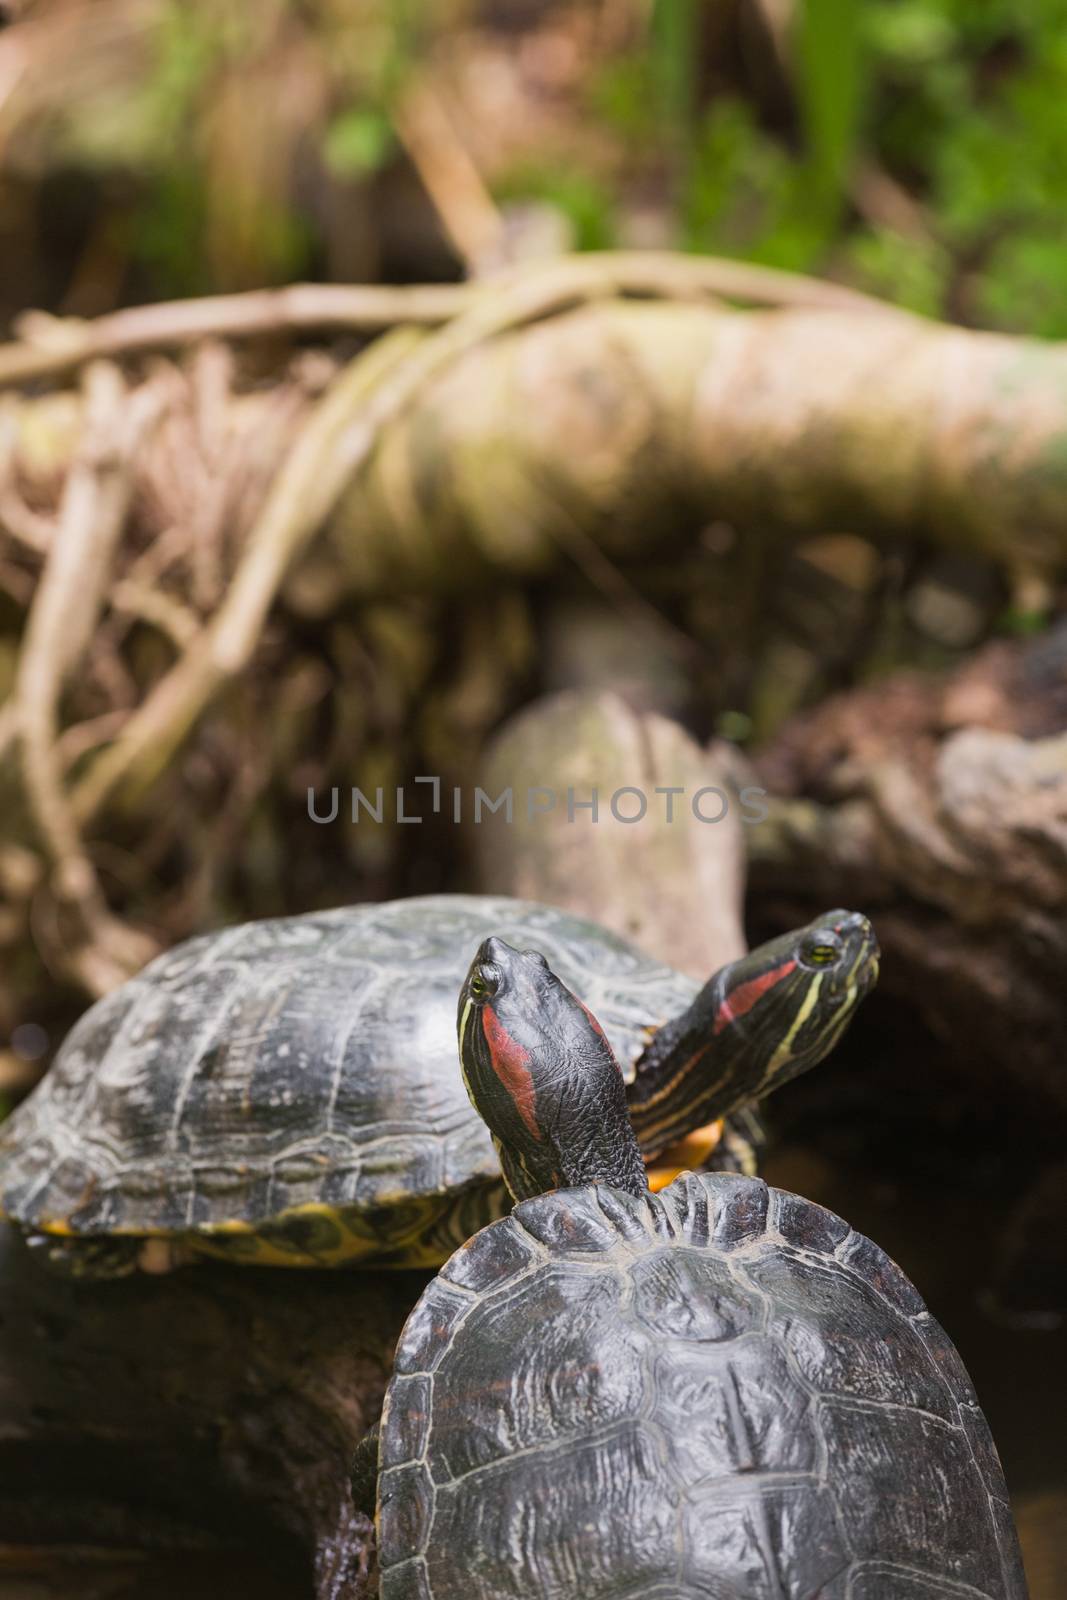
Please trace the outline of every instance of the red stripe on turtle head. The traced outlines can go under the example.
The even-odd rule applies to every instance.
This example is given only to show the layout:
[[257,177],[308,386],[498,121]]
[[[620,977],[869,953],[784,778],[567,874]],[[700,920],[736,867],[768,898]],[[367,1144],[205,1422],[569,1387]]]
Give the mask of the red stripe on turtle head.
[[525,1125],[535,1140],[541,1141],[542,1135],[536,1116],[536,1098],[533,1080],[528,1066],[529,1052],[514,1040],[491,1007],[487,1004],[482,1007],[483,1027],[493,1069]]
[[720,1003],[716,1013],[713,1031],[716,1036],[725,1028],[752,1010],[762,997],[795,971],[797,964],[795,958],[789,960],[739,985],[727,994]]

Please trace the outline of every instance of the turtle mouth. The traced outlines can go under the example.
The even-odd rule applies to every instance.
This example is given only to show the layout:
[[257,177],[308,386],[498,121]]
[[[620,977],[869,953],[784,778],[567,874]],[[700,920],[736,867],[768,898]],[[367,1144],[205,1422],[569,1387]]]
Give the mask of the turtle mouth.
[[854,931],[855,942],[853,959],[850,966],[846,982],[849,991],[856,989],[861,997],[875,985],[879,975],[881,951],[872,926],[866,918],[860,918],[857,913],[858,926]]
[[880,970],[880,953],[876,944],[865,960],[860,965],[855,978],[855,984],[861,997],[865,995],[877,982]]
[[879,975],[880,951],[872,932],[868,932],[861,944],[851,965],[840,973],[837,983],[832,983],[831,992],[825,997],[833,1009],[840,1015],[850,1014],[874,987]]

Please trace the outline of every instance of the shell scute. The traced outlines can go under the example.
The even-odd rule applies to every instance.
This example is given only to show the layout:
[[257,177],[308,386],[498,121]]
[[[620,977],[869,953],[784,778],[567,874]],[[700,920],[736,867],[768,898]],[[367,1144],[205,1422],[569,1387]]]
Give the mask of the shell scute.
[[[958,1600],[959,1588],[948,1589],[936,1579],[928,1579],[879,1562],[856,1576],[845,1600]],[[831,1600],[837,1600],[836,1592]]]
[[[786,1596],[816,1597],[820,1600],[845,1600],[846,1589],[832,1587],[850,1566],[850,1553],[835,1523],[832,1496],[825,1487],[809,1478],[781,1484],[750,1475],[696,1492],[684,1513],[682,1537],[686,1555],[683,1571],[702,1595],[744,1596],[746,1600],[777,1600]],[[714,1543],[706,1536],[709,1525],[717,1530]]]
[[950,1427],[920,1411],[899,1407],[858,1406],[832,1395],[822,1402],[820,1422],[830,1457],[834,1462],[838,1504],[850,1543],[871,1558],[893,1562],[909,1547],[937,1551],[938,1575],[979,1588],[1000,1565],[995,1526],[988,1516],[988,1494],[961,1428]]
[[[334,1208],[357,1207],[380,1221],[403,1199],[429,1203],[500,1174],[489,1133],[469,1104],[457,1064],[454,1005],[467,964],[484,937],[497,932],[522,947],[540,946],[558,973],[598,1014],[629,1076],[650,1024],[685,1008],[697,986],[592,924],[559,910],[496,897],[440,896],[264,921],[196,937],[159,957],[135,978],[91,1009],[73,1029],[41,1085],[0,1130],[0,1208],[31,1227],[64,1221],[79,1197],[58,1188],[54,1177],[65,1161],[81,1162],[95,1181],[93,1207],[82,1208],[77,1227],[150,1233],[258,1222],[317,1200]],[[315,1145],[329,1154],[325,1168],[299,1176],[287,1164]],[[167,1184],[129,1182],[139,1168],[167,1171]],[[240,1176],[231,1188],[221,1177],[229,1169]]]
[[603,1254],[617,1249],[621,1242],[617,1228],[598,1202],[596,1190],[576,1191],[573,1204],[562,1209],[550,1194],[521,1202],[512,1213],[515,1220],[536,1240],[552,1251],[572,1255]]
[[[431,1431],[432,1475],[439,1484],[479,1471],[512,1455],[624,1421],[639,1408],[650,1391],[652,1340],[617,1316],[623,1286],[613,1275],[586,1275],[579,1282],[561,1272],[550,1271],[540,1279],[538,1337],[516,1347],[510,1306],[506,1295],[476,1304],[465,1327],[456,1369],[468,1380],[462,1408],[435,1399]],[[598,1329],[594,1355],[586,1329]]]
[[776,1191],[771,1224],[786,1242],[808,1252],[831,1255],[850,1233],[849,1225],[828,1209],[784,1191]]
[[651,1202],[654,1208],[672,1218],[674,1235],[683,1237],[696,1247],[706,1246],[711,1236],[711,1205],[706,1187],[697,1175],[687,1172],[682,1174],[664,1190],[653,1196]]
[[396,1371],[400,1373],[431,1372],[444,1353],[449,1339],[456,1325],[470,1310],[473,1302],[470,1294],[463,1294],[435,1279],[423,1294],[407,1321],[395,1360]]
[[389,1580],[390,1584],[389,1593],[391,1600],[439,1600],[431,1588],[424,1558],[420,1556],[406,1561],[402,1564],[390,1569]]
[[[170,1189],[173,1175],[169,1168],[156,1166],[145,1165],[123,1169],[117,1177],[117,1188],[124,1197],[132,1201],[147,1201],[157,1205],[164,1203]],[[242,1181],[231,1171],[212,1174],[206,1169],[197,1175],[198,1181],[209,1187],[213,1175],[217,1178],[220,1192],[230,1191]]]
[[[598,1439],[581,1439],[567,1451],[508,1458],[484,1473],[474,1473],[452,1485],[438,1485],[432,1535],[427,1557],[433,1600],[530,1600],[530,1596],[583,1596],[583,1600],[611,1600],[648,1595],[663,1574],[663,1552],[672,1538],[680,1492],[664,1466],[659,1433],[639,1420],[631,1420]],[[383,1558],[382,1600],[397,1600],[406,1591],[393,1587],[392,1574]],[[440,1561],[439,1548],[463,1550],[464,1560]],[[383,1499],[379,1521],[384,1531],[391,1519]]]
[[703,1479],[721,1479],[726,1463],[732,1472],[811,1472],[816,1468],[818,1451],[815,1429],[804,1422],[814,1403],[811,1391],[790,1370],[782,1350],[772,1341],[760,1337],[744,1339],[717,1353],[705,1346],[671,1341],[658,1351],[655,1372],[657,1415],[672,1436],[674,1453],[682,1474],[695,1491]]
[[382,1513],[380,1522],[379,1559],[385,1564],[398,1548],[406,1555],[420,1554],[425,1550],[434,1513],[434,1488],[424,1463],[417,1462],[391,1468],[381,1474],[379,1494]]
[[718,1249],[729,1252],[743,1248],[761,1238],[766,1231],[770,1191],[762,1180],[734,1174],[723,1174],[725,1182],[720,1186],[718,1200],[712,1223],[712,1241]]
[[822,1261],[793,1255],[783,1248],[746,1265],[746,1277],[773,1302],[767,1330],[788,1343],[798,1370],[815,1387],[854,1399],[922,1408],[952,1422],[957,1418],[941,1374],[914,1326],[884,1299],[877,1287],[846,1271],[833,1260]]
[[433,1392],[432,1379],[425,1374],[397,1377],[390,1390],[388,1404],[388,1421],[382,1432],[380,1464],[383,1469],[410,1461],[418,1461],[423,1457],[429,1435]]
[[858,1270],[866,1282],[873,1284],[881,1294],[906,1316],[910,1317],[922,1314],[926,1309],[923,1299],[902,1271],[881,1247],[861,1234],[853,1233],[837,1252],[837,1256],[845,1265]]
[[945,1331],[932,1315],[924,1308],[923,1312],[912,1319],[912,1325],[921,1338],[933,1363],[941,1374],[946,1384],[956,1395],[962,1405],[976,1406],[977,1398],[968,1373],[958,1353]]
[[651,1331],[658,1330],[680,1340],[711,1344],[734,1339],[763,1325],[763,1305],[760,1296],[731,1273],[728,1263],[709,1253],[683,1247],[654,1249],[634,1262],[631,1272],[635,1313]]
[[486,1246],[472,1248],[470,1242],[456,1251],[439,1274],[442,1279],[474,1292],[480,1292],[510,1279],[527,1270],[539,1257],[529,1240],[514,1226],[502,1226],[494,1231]]

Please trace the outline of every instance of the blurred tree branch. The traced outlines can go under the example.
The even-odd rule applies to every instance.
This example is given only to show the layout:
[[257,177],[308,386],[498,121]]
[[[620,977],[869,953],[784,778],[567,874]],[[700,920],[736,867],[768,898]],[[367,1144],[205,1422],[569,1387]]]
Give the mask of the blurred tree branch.
[[[286,287],[130,308],[90,321],[56,318],[32,311],[19,318],[16,341],[0,347],[0,388],[64,375],[95,359],[190,345],[212,338],[248,338],[322,331],[379,332],[397,324],[438,325],[464,312],[483,291],[480,285],[432,285],[411,286],[297,284]],[[591,253],[569,260],[564,268],[576,299],[610,288],[621,294],[691,298],[718,296],[759,304],[889,309],[877,301],[833,283],[734,261],[635,252],[603,255]],[[488,282],[490,289],[504,287],[515,275],[504,271]]]
[[[122,379],[101,357],[199,338],[208,330],[247,334],[404,318],[330,378],[302,379],[300,363],[273,388],[238,389],[220,348],[205,347],[186,375],[157,358],[133,380],[101,454],[85,453],[100,420],[83,393],[8,399],[0,523],[9,504],[13,596],[26,584],[33,594],[14,696],[0,707],[0,739],[21,736],[24,822],[12,824],[21,843],[36,837],[53,867],[60,902],[77,882],[85,927],[110,930],[84,841],[109,806],[135,813],[226,689],[245,681],[279,599],[321,620],[348,595],[379,602],[521,584],[575,560],[577,537],[618,571],[684,548],[703,524],[724,518],[758,542],[841,528],[957,546],[1027,571],[1050,571],[1064,560],[1063,498],[1067,488],[1067,348],[930,324],[829,286],[729,263],[666,255],[604,255],[514,269],[467,287],[409,290],[304,290],[128,312],[78,327],[55,350],[19,345],[0,352],[0,373],[56,374],[94,359],[92,388],[123,393]],[[115,938],[72,956],[60,939],[64,967],[97,993],[115,980]],[[94,687],[79,718],[60,710],[59,687],[82,673]],[[68,576],[43,655],[42,609],[61,561]],[[156,641],[139,640],[136,667],[121,647],[135,618]],[[771,310],[732,310],[723,296],[779,302]],[[97,473],[93,516],[86,509],[85,472]],[[116,463],[106,481],[86,459]]]

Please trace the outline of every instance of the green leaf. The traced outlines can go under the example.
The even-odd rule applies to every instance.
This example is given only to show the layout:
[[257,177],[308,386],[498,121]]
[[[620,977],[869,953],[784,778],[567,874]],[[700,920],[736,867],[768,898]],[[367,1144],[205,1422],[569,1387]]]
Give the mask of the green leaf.
[[655,0],[652,19],[651,46],[661,112],[665,125],[676,140],[683,140],[693,125],[696,99],[696,67],[699,55],[700,8],[696,0]]
[[816,190],[835,211],[843,200],[854,159],[866,87],[865,76],[866,54],[863,48],[862,9],[861,0],[804,0],[799,9],[798,65],[800,98],[809,151],[809,163]]
[[323,142],[323,157],[330,170],[339,177],[364,176],[381,168],[392,151],[393,133],[388,117],[378,108],[361,107],[345,111],[330,124]]

